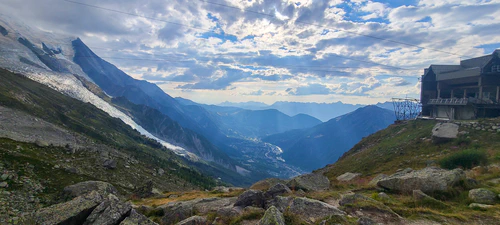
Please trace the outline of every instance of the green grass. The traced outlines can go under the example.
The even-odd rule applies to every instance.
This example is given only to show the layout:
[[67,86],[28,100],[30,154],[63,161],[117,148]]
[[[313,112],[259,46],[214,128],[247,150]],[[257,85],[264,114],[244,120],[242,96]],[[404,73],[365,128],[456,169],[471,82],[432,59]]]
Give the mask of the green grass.
[[470,169],[476,166],[485,165],[487,164],[488,160],[487,154],[483,151],[472,149],[469,149],[454,153],[440,160],[439,163],[442,168],[450,169],[461,168],[466,169]]
[[[500,155],[500,134],[484,131],[478,131],[461,127],[460,130],[468,131],[469,134],[450,142],[439,144],[432,143],[431,138],[431,131],[436,122],[431,120],[416,120],[401,124],[394,124],[385,129],[375,133],[363,139],[349,151],[344,154],[336,163],[328,166],[326,174],[334,182],[336,177],[346,172],[358,172],[363,174],[363,177],[373,177],[381,173],[390,174],[394,173],[396,170],[410,167],[414,169],[420,169],[426,167],[428,163],[433,161],[437,163],[443,159],[455,153],[471,149],[478,149],[473,151],[482,152],[486,154],[489,163],[500,162],[500,157],[495,157]],[[497,119],[491,122],[497,122]]]

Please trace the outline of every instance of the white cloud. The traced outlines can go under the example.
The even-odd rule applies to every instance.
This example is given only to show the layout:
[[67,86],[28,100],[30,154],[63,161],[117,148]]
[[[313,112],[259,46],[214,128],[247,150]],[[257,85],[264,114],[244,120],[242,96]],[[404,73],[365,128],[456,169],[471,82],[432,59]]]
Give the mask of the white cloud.
[[[131,16],[79,6],[70,3],[60,4],[54,0],[42,3],[34,0],[28,0],[23,2],[11,1],[4,2],[0,11],[17,15],[30,25],[56,32],[70,33],[81,38],[91,47],[102,47],[94,49],[100,56],[108,56],[110,61],[135,77],[163,83],[161,87],[168,93],[201,101],[221,102],[227,100],[260,100],[269,103],[274,100],[353,101],[369,102],[402,95],[418,95],[417,78],[430,63],[458,63],[461,55],[481,56],[485,50],[475,46],[500,43],[500,0],[421,0],[415,5],[395,7],[388,3],[363,0],[340,1],[287,0],[280,1],[260,0],[244,1],[236,0],[226,1],[228,5],[241,8],[242,10],[228,8],[198,1],[170,1],[152,0],[146,3],[139,1],[104,1],[90,0],[85,3],[150,17],[158,20]],[[363,20],[382,18],[388,23],[362,22],[354,17],[360,12]],[[156,60],[120,60],[115,58],[150,58]],[[263,15],[254,12],[275,15],[278,19]],[[161,21],[167,21],[186,25],[181,26]]]

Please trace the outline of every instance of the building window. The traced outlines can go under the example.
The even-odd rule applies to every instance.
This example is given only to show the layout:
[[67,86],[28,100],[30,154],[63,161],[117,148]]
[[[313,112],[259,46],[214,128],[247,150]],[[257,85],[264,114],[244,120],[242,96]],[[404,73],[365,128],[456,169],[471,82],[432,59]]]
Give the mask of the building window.
[[492,72],[500,72],[500,65],[493,65],[492,68]]

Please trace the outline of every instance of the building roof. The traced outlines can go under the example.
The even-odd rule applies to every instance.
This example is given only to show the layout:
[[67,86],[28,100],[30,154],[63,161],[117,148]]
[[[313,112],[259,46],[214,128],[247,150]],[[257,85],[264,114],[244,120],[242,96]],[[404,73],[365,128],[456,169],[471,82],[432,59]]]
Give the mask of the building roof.
[[472,68],[477,67],[482,68],[493,58],[493,54],[491,54],[485,56],[463,60],[460,62],[460,66],[461,66],[464,68]]
[[431,65],[430,67],[436,75],[441,73],[457,71],[463,69],[460,65]]
[[436,75],[436,79],[441,80],[460,78],[471,76],[476,76],[480,75],[482,68],[488,64],[495,56],[500,57],[500,49],[496,49],[492,54],[460,61],[460,65],[432,65],[427,69],[424,70],[424,77],[431,68]]

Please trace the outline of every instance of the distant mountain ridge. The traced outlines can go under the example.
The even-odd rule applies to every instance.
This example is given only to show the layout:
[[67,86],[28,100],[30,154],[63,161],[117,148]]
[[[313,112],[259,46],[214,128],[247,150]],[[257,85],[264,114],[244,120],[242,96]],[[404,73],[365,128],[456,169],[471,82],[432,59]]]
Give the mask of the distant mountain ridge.
[[[257,102],[244,102],[238,103],[224,102],[217,105],[220,106],[226,106],[242,108],[252,110],[276,109],[290,116],[294,116],[300,114],[306,114],[321,120],[325,122],[331,119],[351,112],[367,105],[361,104],[351,104],[340,102],[327,103],[305,102],[298,102],[278,101],[270,105],[265,104]],[[375,105],[389,110],[393,110],[392,102],[376,103]]]
[[321,123],[321,121],[311,116],[304,114],[298,114],[294,116],[290,116],[283,113],[278,110],[274,109],[250,110],[229,106],[207,105],[194,102],[193,101],[181,98],[174,98],[182,104],[200,106],[213,113],[214,116],[219,118],[223,125],[226,129],[234,131],[233,135],[245,137],[261,137],[296,129],[301,129],[313,127]]
[[376,106],[365,106],[345,115],[335,118],[311,128],[299,130],[294,130],[269,136],[262,140],[281,147],[284,151],[283,158],[288,163],[299,167],[307,171],[311,171],[332,163],[336,161],[343,153],[347,151],[364,137],[384,128],[393,123],[395,119],[394,113],[388,110],[380,108]]

